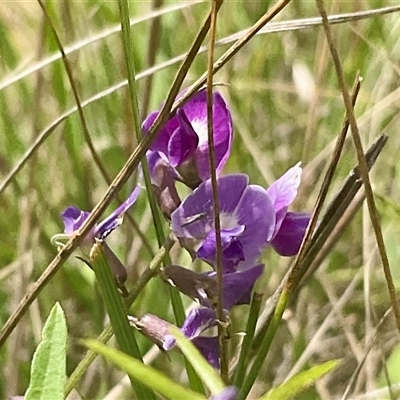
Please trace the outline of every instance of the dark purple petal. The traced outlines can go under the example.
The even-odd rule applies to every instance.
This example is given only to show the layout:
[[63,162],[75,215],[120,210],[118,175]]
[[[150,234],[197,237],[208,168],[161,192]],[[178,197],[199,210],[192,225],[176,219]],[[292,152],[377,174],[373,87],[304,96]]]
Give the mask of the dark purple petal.
[[[155,140],[151,146],[151,151],[159,151],[163,153],[167,156],[168,152],[168,145],[170,138],[175,130],[179,127],[179,122],[175,116],[167,121],[158,133]],[[142,125],[142,129],[144,133],[147,133],[153,124],[155,120],[159,113],[160,112],[156,111],[150,114],[145,120]]]
[[223,292],[224,302],[223,304],[224,308],[228,310],[236,305],[249,304],[250,300],[251,292],[256,281],[263,274],[264,265],[260,264],[246,270],[246,271],[227,274],[223,274]]
[[[242,243],[235,237],[239,235],[244,231],[245,227],[243,226],[239,226],[235,229],[223,230],[221,232],[221,241],[223,254],[222,255],[222,260],[223,272],[226,273],[234,272],[239,262],[245,260]],[[196,254],[197,257],[208,262],[215,267],[216,259],[216,234],[214,229],[212,229],[198,250]]]
[[206,329],[216,325],[216,321],[215,314],[214,310],[210,308],[198,308],[190,311],[183,324],[181,330],[185,336],[189,339],[196,337],[199,335]]
[[282,256],[292,256],[298,253],[302,241],[308,224],[310,219],[310,213],[300,213],[288,212],[282,222],[279,230],[275,237],[271,243],[272,247]]
[[239,391],[236,387],[232,386],[228,386],[221,392],[217,394],[210,397],[210,400],[235,400],[237,397]]
[[[191,340],[197,337],[205,330],[211,327],[216,325],[216,321],[215,314],[214,310],[210,308],[198,308],[190,311],[183,324],[181,328],[182,333],[189,339]],[[164,350],[171,350],[175,345],[175,340],[173,336],[169,335],[166,339],[163,346]]]
[[249,185],[245,191],[238,206],[237,211],[238,224],[245,226],[245,230],[238,238],[242,246],[245,260],[239,264],[239,269],[244,270],[255,265],[263,249],[272,236],[275,225],[275,211],[272,203],[267,193],[261,186],[255,185]]
[[187,118],[184,111],[181,109],[177,111],[177,120],[178,118],[179,126],[174,132],[171,136],[168,145],[168,159],[172,167],[176,167],[181,164],[189,158],[193,156],[198,145],[199,139],[195,131],[194,131]]
[[[199,144],[196,153],[196,163],[200,178],[204,181],[210,178],[208,147],[207,116],[207,95],[206,90],[202,90],[195,96],[185,104],[184,109],[193,128],[196,132],[199,138]],[[227,160],[230,154],[231,149],[233,132],[231,115],[223,98],[218,92],[213,92],[213,129],[215,153],[215,157],[217,168],[217,174],[221,171]]]
[[122,223],[122,218],[124,214],[135,202],[141,190],[140,186],[137,186],[124,203],[123,203],[112,213],[96,227],[95,232],[95,236],[102,239],[106,237],[115,229]]
[[90,213],[86,211],[82,211],[74,206],[69,206],[62,212],[61,216],[64,223],[64,232],[69,235],[74,234],[72,233],[79,229],[85,220],[86,220]]
[[[205,239],[212,228],[214,219],[211,181],[207,181],[202,184],[182,202],[181,206],[171,215],[172,228],[176,236],[181,237],[201,239]],[[241,174],[234,174],[225,176],[218,178],[218,189],[220,202],[221,222],[222,228],[231,229],[237,227],[234,213],[238,206],[239,202],[248,183],[248,176]]]
[[193,343],[199,350],[204,357],[214,368],[219,369],[219,346],[218,337],[197,337],[192,340]]
[[274,182],[271,185],[267,190],[267,192],[271,199],[276,213],[276,225],[274,235],[278,232],[281,223],[286,214],[288,206],[292,203],[297,195],[297,191],[300,184],[302,169],[299,162],[297,164],[288,170],[287,172]]

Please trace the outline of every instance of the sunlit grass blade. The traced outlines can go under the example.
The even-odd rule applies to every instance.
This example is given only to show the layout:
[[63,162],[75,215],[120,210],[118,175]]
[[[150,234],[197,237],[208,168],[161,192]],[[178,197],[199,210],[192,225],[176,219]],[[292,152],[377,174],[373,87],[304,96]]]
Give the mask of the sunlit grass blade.
[[[102,355],[136,380],[147,386],[167,398],[173,400],[189,399],[192,400],[207,400],[204,396],[176,383],[176,382],[160,372],[151,367],[146,365],[122,352],[108,347],[94,340],[87,340],[83,343],[92,350]],[[139,397],[142,399],[146,399],[148,397]]]
[[332,360],[310,368],[295,375],[288,380],[277,387],[270,390],[266,395],[262,396],[259,400],[273,400],[277,399],[284,400],[288,400],[299,394],[314,383],[314,382],[335,369],[339,366],[341,360]]
[[66,357],[67,335],[67,328],[64,313],[59,303],[56,303],[47,319],[42,332],[42,340],[35,352],[32,363],[30,384],[25,396],[25,400],[60,400],[64,399],[64,393],[63,389],[66,377]]

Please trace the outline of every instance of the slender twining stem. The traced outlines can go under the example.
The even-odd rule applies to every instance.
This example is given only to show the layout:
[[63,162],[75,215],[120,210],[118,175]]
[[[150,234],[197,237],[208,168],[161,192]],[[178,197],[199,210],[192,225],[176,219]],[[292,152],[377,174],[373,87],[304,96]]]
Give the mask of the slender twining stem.
[[207,87],[207,121],[208,143],[208,150],[210,167],[213,201],[214,222],[216,242],[216,258],[217,288],[216,311],[218,322],[218,330],[220,357],[220,367],[222,380],[227,383],[229,378],[228,373],[228,348],[226,319],[223,310],[223,284],[222,261],[222,251],[221,232],[220,213],[218,187],[216,172],[217,169],[215,157],[213,123],[213,73],[214,53],[216,33],[217,13],[217,0],[212,0],[211,23],[208,56]]
[[[117,175],[107,190],[104,196],[96,206],[77,232],[64,246],[46,268],[35,284],[33,284],[16,309],[6,322],[0,332],[0,347],[2,346],[33,301],[80,244],[106,209],[116,195],[129,178],[154,141],[159,130],[176,110],[180,106],[205,83],[205,77],[200,78],[192,87],[190,91],[186,92],[178,102],[174,103],[175,98],[192,62],[200,47],[208,31],[210,24],[210,18],[207,18],[206,22],[196,38],[193,45],[187,54],[175,78],[163,107],[153,125],[147,134],[138,145]],[[214,64],[214,73],[220,69],[267,23],[288,4],[291,0],[279,0],[270,10],[240,39],[222,56]],[[10,181],[11,175],[0,188],[0,193]],[[12,172],[12,176],[21,169],[22,164]]]
[[368,172],[368,167],[365,159],[357,123],[355,117],[353,108],[344,77],[343,71],[332,35],[326,12],[324,5],[323,0],[316,0],[317,6],[322,19],[323,25],[335,68],[344,103],[345,103],[347,113],[351,129],[352,136],[360,171],[364,186],[368,209],[376,239],[378,248],[382,263],[384,273],[387,284],[396,322],[397,328],[400,335],[400,306],[397,300],[396,291],[390,269],[381,227]]

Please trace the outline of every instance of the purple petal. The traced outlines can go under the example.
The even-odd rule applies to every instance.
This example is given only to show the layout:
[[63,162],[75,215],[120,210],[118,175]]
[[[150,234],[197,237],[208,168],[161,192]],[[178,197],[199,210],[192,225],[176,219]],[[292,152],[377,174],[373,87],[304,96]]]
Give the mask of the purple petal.
[[[183,324],[181,328],[182,333],[189,339],[193,339],[197,337],[201,334],[204,330],[216,325],[216,321],[215,314],[214,310],[210,308],[198,308],[190,311]],[[166,339],[163,346],[164,350],[171,350],[175,345],[175,340],[173,336],[169,335]]]
[[[163,153],[167,156],[168,152],[168,145],[170,138],[175,130],[179,127],[179,122],[175,116],[167,121],[164,125],[159,131],[157,135],[155,140],[151,146],[151,151],[159,151]],[[155,120],[159,113],[160,112],[156,111],[150,114],[145,120],[142,125],[142,129],[144,133],[147,133],[153,124]]]
[[[211,181],[207,181],[202,184],[191,194],[185,199],[181,205],[171,216],[172,228],[176,236],[181,237],[201,239],[205,239],[212,228],[214,219]],[[223,228],[236,228],[237,225],[234,217],[230,218],[234,213],[238,206],[239,202],[248,183],[248,176],[241,174],[234,174],[225,176],[218,178],[218,188],[220,203],[220,212],[226,216],[221,219],[221,224]],[[199,218],[192,223],[188,223],[189,219],[203,215],[203,218]]]
[[234,400],[237,398],[238,392],[239,392],[237,388],[233,386],[228,386],[221,392],[215,395],[211,396],[210,400]]
[[243,248],[245,260],[239,264],[239,269],[243,270],[255,265],[263,249],[272,236],[275,225],[275,211],[272,203],[266,191],[261,186],[255,185],[251,185],[247,187],[238,206],[238,224],[246,226],[245,230],[238,238]]
[[219,369],[219,346],[218,337],[197,337],[192,340],[193,343],[199,350],[204,357],[214,368]]
[[237,272],[223,275],[223,284],[224,308],[228,310],[236,305],[249,304],[251,292],[256,281],[263,274],[264,265],[260,264],[241,272]]
[[137,186],[124,203],[123,203],[112,213],[96,227],[95,231],[95,235],[103,240],[106,237],[115,229],[122,223],[122,217],[127,210],[134,204],[141,190],[140,186]]
[[274,182],[271,185],[267,190],[267,192],[270,197],[276,211],[288,206],[292,203],[295,198],[297,194],[297,190],[300,184],[302,169],[299,162],[294,167],[290,168],[287,172]]
[[[206,90],[202,90],[194,97],[185,104],[184,109],[193,128],[199,137],[199,145],[196,154],[196,162],[200,178],[204,181],[210,178],[208,146],[207,117],[207,95]],[[231,149],[233,132],[231,115],[223,98],[218,92],[213,92],[213,129],[215,153],[215,157],[217,168],[217,174],[221,171],[227,160],[230,154]]]
[[86,220],[90,213],[86,211],[82,211],[74,206],[69,206],[62,212],[61,216],[64,223],[64,232],[69,235],[74,234],[72,233],[79,229],[85,220]]
[[[235,229],[229,230],[222,230],[221,232],[222,252],[223,250],[222,259],[223,273],[230,273],[235,271],[235,268],[239,262],[245,260],[243,251],[243,247],[236,236],[241,234],[245,228],[244,226],[239,226]],[[216,234],[214,229],[212,229],[198,250],[196,254],[197,257],[210,263],[215,269],[216,257]]]
[[190,157],[193,156],[197,147],[199,139],[197,135],[190,124],[186,116],[184,111],[181,109],[177,111],[177,118],[179,122],[179,128],[177,128],[171,136],[168,145],[168,159],[172,167],[176,167],[181,164]]
[[216,325],[216,321],[215,314],[214,310],[210,308],[198,308],[190,311],[183,324],[181,330],[185,336],[189,339],[196,337],[199,335],[206,329]]
[[279,230],[275,237],[271,243],[272,247],[282,256],[292,256],[298,253],[303,238],[310,219],[310,213],[300,213],[288,212],[282,222]]

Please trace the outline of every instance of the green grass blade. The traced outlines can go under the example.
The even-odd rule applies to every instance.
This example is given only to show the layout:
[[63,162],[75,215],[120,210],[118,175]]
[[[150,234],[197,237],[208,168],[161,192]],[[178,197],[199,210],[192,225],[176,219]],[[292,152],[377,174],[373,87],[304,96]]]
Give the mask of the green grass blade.
[[332,360],[313,367],[305,371],[303,371],[295,375],[285,382],[279,386],[270,390],[266,395],[262,396],[259,400],[273,400],[278,399],[283,400],[290,399],[294,396],[297,395],[310,386],[317,380],[323,376],[337,368],[341,360]]
[[52,309],[43,328],[42,335],[42,340],[34,354],[32,363],[30,384],[25,396],[26,400],[64,400],[64,387],[66,376],[66,358],[67,328],[64,313],[59,303],[56,303]]
[[240,353],[238,364],[236,369],[235,376],[233,384],[237,387],[241,387],[243,383],[245,375],[247,365],[247,361],[253,339],[259,313],[261,305],[262,295],[256,292],[253,296],[246,328],[246,334],[243,340]]
[[[110,348],[94,340],[87,340],[83,343],[90,349],[102,355],[132,377],[167,398],[174,400],[190,399],[191,400],[205,400],[206,398],[201,394],[197,393],[178,384],[174,381],[160,372],[151,367],[146,365],[135,359],[115,349]],[[148,399],[145,397],[140,397],[140,399]]]
[[[130,327],[122,300],[118,292],[116,284],[110,268],[105,257],[104,250],[100,241],[97,241],[93,247],[91,253],[91,257],[92,265],[98,281],[99,289],[107,310],[116,338],[121,350],[141,361],[141,355],[132,328]],[[135,391],[139,399],[155,399],[154,393],[146,387],[135,381],[132,381],[132,387]]]
[[174,328],[171,333],[174,335],[177,344],[180,349],[192,365],[195,370],[209,389],[213,395],[221,393],[225,388],[225,386],[221,378],[217,372],[206,360],[195,346],[176,328]]

